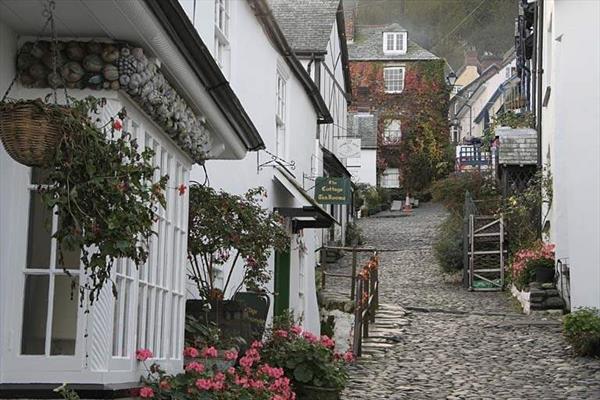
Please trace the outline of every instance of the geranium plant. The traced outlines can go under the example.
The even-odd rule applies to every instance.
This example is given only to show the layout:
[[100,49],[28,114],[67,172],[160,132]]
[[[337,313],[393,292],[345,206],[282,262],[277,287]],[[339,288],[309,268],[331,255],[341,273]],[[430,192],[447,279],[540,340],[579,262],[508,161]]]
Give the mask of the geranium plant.
[[[278,215],[261,207],[261,201],[266,195],[264,188],[251,189],[245,195],[237,195],[215,190],[209,187],[193,183],[190,187],[190,197],[188,251],[191,267],[189,276],[196,284],[200,295],[206,299],[219,299],[227,291],[234,269],[243,268],[244,274],[235,291],[239,291],[244,286],[250,290],[259,290],[271,279],[267,269],[269,258],[273,249],[285,249],[289,243],[289,237]],[[214,281],[217,271],[222,269],[228,262],[231,266],[223,289],[215,288]],[[244,264],[239,268],[238,264]]]
[[[139,390],[139,398],[172,399],[235,400],[292,400],[296,397],[290,385],[290,380],[284,376],[283,369],[273,367],[263,361],[260,352],[263,343],[255,342],[240,359],[238,367],[230,367],[223,371],[210,367],[208,363],[194,361],[185,365],[184,372],[174,375],[167,374],[158,364],[153,364],[147,367],[147,375],[142,378],[143,387]],[[208,348],[201,350],[186,348],[185,356],[201,356],[207,359],[215,358],[218,352],[213,348]],[[238,357],[237,353],[232,352],[227,355],[232,361]],[[137,358],[145,364],[146,359]]]
[[281,327],[275,327],[264,344],[263,359],[271,365],[282,368],[287,376],[293,381],[295,387],[312,386],[341,390],[346,384],[348,377],[346,364],[353,361],[355,356],[350,352],[340,354],[335,352],[335,341],[327,336],[318,337],[310,332],[304,330],[295,324],[289,328]]
[[554,268],[554,263],[555,255],[554,251],[555,245],[550,243],[536,242],[533,246],[518,251],[513,258],[510,269],[513,282],[519,289],[523,288],[531,282],[532,282],[535,276],[535,267],[543,267]]
[[[140,149],[136,139],[123,129],[122,120],[127,117],[124,109],[103,125],[97,117],[106,100],[90,97],[83,100],[71,100],[70,112],[62,114],[61,123],[65,128],[55,155],[47,165],[47,179],[38,189],[46,206],[54,210],[58,217],[58,226],[53,235],[58,244],[59,263],[63,264],[63,250],[80,250],[82,263],[86,277],[80,287],[82,303],[86,294],[91,305],[98,296],[106,281],[111,279],[111,268],[116,258],[129,258],[137,265],[143,264],[148,256],[148,241],[154,233],[153,228],[156,210],[160,206],[166,206],[164,192],[168,179],[166,175],[153,180],[156,168],[151,161],[155,153],[149,148]],[[111,286],[116,296],[115,285]]]

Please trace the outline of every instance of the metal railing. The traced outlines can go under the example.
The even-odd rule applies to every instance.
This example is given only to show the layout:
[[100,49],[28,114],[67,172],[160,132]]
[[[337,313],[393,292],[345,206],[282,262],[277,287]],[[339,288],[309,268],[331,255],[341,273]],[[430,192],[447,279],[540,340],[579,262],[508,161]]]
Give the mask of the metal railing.
[[[362,352],[362,339],[369,337],[369,324],[375,322],[375,316],[379,303],[379,281],[378,272],[379,264],[378,251],[373,248],[343,247],[324,247],[323,250],[338,250],[352,252],[352,263],[351,274],[329,273],[331,272],[322,271],[321,289],[326,288],[327,277],[349,278],[351,281],[350,300],[353,300],[354,304],[353,352],[356,356],[360,356]],[[367,262],[358,272],[358,253],[366,253],[373,253]]]

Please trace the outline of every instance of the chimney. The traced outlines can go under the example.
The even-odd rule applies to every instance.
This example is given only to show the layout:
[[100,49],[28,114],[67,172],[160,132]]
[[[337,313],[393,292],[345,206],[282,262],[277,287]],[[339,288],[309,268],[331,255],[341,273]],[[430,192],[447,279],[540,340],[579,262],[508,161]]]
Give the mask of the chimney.
[[475,66],[479,67],[481,65],[480,64],[477,51],[473,48],[472,48],[465,50],[465,60],[464,65],[467,66]]
[[499,57],[491,53],[487,52],[482,56],[481,61],[481,70],[483,71],[485,70],[492,65],[495,64],[499,67],[502,63],[502,58]]
[[344,9],[345,31],[346,38],[347,42],[351,43],[354,41],[356,16],[357,12],[358,0],[356,3],[348,9]]

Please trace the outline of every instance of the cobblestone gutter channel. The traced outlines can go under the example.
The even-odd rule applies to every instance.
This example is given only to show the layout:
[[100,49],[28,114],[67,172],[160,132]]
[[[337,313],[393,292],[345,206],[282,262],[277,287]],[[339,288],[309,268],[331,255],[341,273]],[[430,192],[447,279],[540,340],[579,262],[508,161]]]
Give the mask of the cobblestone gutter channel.
[[[553,315],[523,316],[506,293],[482,292],[475,293],[466,291],[456,282],[451,282],[440,274],[433,255],[431,246],[438,225],[445,216],[443,207],[426,203],[409,218],[369,218],[359,221],[369,246],[398,250],[381,254],[380,273],[380,311],[370,339],[364,345],[365,354],[351,370],[351,381],[342,396],[343,400],[400,399],[600,399],[600,360],[573,357],[561,336],[559,316]],[[327,282],[332,290],[345,291],[350,282]],[[335,269],[347,271],[349,264],[346,256]]]

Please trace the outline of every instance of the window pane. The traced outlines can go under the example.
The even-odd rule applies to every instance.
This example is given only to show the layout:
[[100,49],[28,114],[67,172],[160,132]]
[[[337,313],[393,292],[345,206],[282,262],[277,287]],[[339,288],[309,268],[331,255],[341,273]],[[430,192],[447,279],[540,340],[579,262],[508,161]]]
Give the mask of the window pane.
[[46,328],[48,300],[49,280],[49,276],[31,275],[27,275],[25,282],[25,290],[23,315],[21,353],[25,355],[34,355],[45,354]]
[[78,294],[78,279],[70,277],[66,275],[56,275],[54,285],[52,330],[50,355],[74,355],[77,332]]
[[50,262],[52,211],[43,204],[41,200],[41,195],[36,191],[31,192],[29,223],[27,261],[27,268],[37,268],[48,269]]

